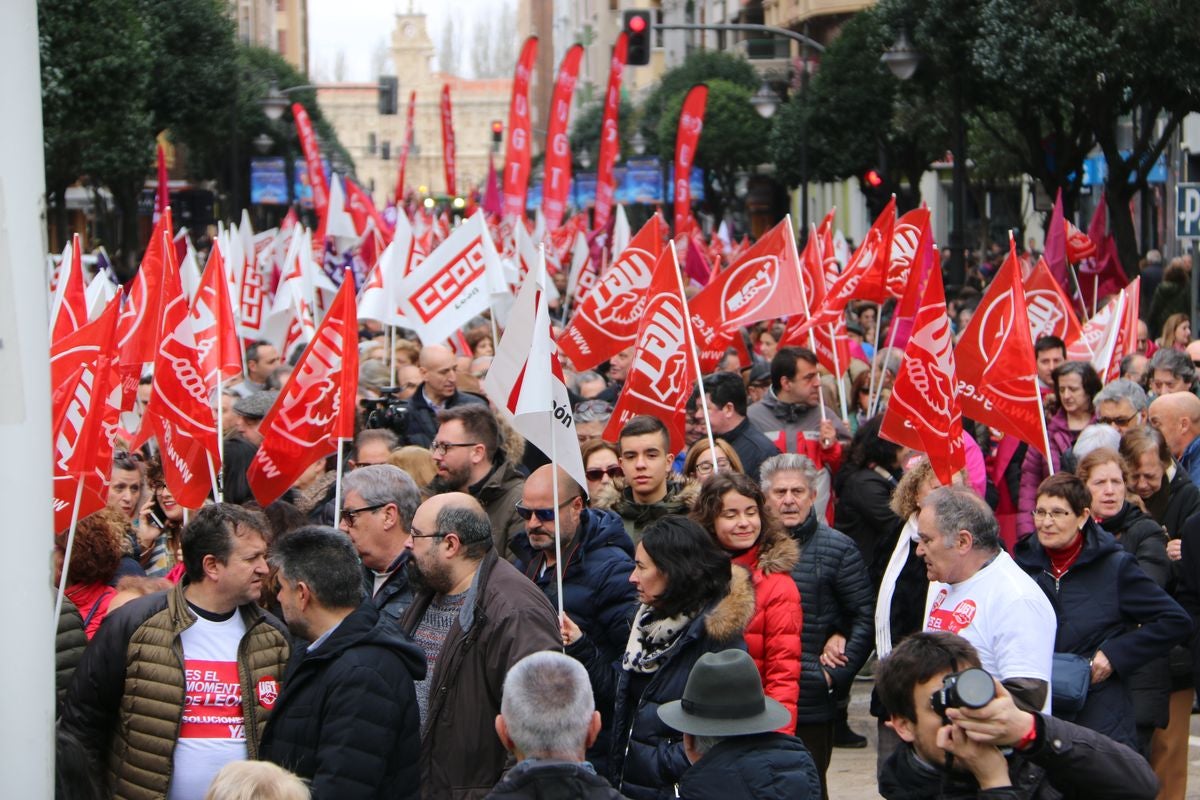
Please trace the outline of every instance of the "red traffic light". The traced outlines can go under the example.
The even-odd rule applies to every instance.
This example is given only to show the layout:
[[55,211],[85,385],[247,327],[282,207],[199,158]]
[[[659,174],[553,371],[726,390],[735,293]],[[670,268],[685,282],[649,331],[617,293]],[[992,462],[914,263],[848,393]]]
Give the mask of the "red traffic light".
[[872,169],[864,174],[864,181],[870,188],[879,188],[885,182],[882,176],[877,169]]
[[639,15],[631,15],[628,21],[628,27],[631,32],[636,33],[641,33],[645,31],[647,26],[647,22],[646,17]]
[[491,129],[494,134],[499,134],[503,132],[503,123],[498,120],[491,122]]

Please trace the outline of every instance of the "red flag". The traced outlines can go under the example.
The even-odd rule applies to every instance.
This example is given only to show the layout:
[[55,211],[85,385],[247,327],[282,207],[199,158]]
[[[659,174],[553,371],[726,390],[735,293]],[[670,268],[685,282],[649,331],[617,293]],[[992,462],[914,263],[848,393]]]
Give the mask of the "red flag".
[[597,169],[597,179],[594,214],[594,230],[605,230],[609,222],[615,196],[614,165],[619,154],[619,113],[622,77],[627,55],[627,37],[623,31],[617,37],[612,53],[601,132]]
[[1088,237],[1094,244],[1097,252],[1081,261],[1078,268],[1080,290],[1086,309],[1094,309],[1100,298],[1114,294],[1128,284],[1129,280],[1121,266],[1114,238],[1107,230],[1107,205],[1103,192],[1088,227]]
[[1067,258],[1070,263],[1076,264],[1087,258],[1095,257],[1097,251],[1097,245],[1089,236],[1081,231],[1072,223],[1068,220],[1064,220],[1065,230],[1065,243]]
[[54,530],[59,533],[69,528],[81,477],[84,481],[78,517],[82,518],[106,506],[112,455],[112,437],[118,427],[120,374],[117,368],[117,325],[120,312],[120,299],[114,298],[97,319],[62,338],[51,348],[52,412],[52,430],[54,453]]
[[909,340],[929,277],[938,261],[930,228],[927,223],[921,231],[915,258],[905,279],[904,291],[894,311],[887,339],[893,348],[903,351]]
[[547,134],[543,175],[543,213],[547,229],[553,231],[560,225],[565,213],[571,181],[571,163],[572,155],[568,133],[568,125],[573,94],[584,49],[582,45],[574,44],[566,51],[559,69],[553,90]]
[[448,195],[452,197],[457,196],[456,185],[456,151],[449,83],[442,86],[440,111],[443,148],[444,177]]
[[397,181],[394,192],[394,199],[397,206],[397,214],[405,214],[403,207],[405,192],[405,185],[407,161],[413,139],[416,92],[414,89],[410,94],[406,115],[405,135],[399,152]]
[[169,194],[169,183],[164,148],[160,142],[156,146],[157,181],[154,214],[155,223],[170,205]]
[[963,440],[962,413],[958,400],[958,385],[953,348],[953,333],[949,321],[940,270],[931,270],[907,347],[886,408],[880,431],[881,436],[896,443],[925,453],[942,485],[951,485],[953,474],[965,468],[966,462]]
[[[813,330],[812,344],[819,363],[835,376],[841,376],[847,372],[852,355],[851,343],[844,318],[839,320],[836,329],[831,325],[816,326]],[[806,339],[788,343],[807,347],[809,344]],[[787,338],[786,334],[779,344],[783,346]]]
[[685,261],[685,272],[692,281],[701,287],[706,286],[711,278],[712,270],[703,252],[702,242],[698,242],[698,236],[694,234],[687,237]]
[[524,42],[520,56],[515,67],[508,122],[508,136],[503,178],[504,216],[524,217],[531,161],[531,122],[529,102],[529,85],[537,50],[538,41],[536,36],[530,36]]
[[708,90],[704,84],[698,84],[690,89],[682,104],[677,128],[674,167],[674,223],[676,232],[681,231],[691,211],[690,177],[700,136],[702,131]]
[[1020,268],[1014,244],[1010,241],[1010,252],[961,336],[954,354],[959,380],[959,398],[964,415],[1024,441],[1040,451],[1044,448],[1042,437],[1042,402],[1036,384],[1036,367],[1024,293],[1020,283]]
[[118,326],[118,341],[122,379],[122,408],[131,411],[136,395],[136,389],[144,363],[155,360],[162,326],[164,265],[168,252],[173,258],[173,248],[170,237],[172,213],[169,207],[155,227],[137,274],[128,286]]
[[338,438],[352,438],[354,434],[355,398],[358,374],[357,326],[353,279],[348,270],[331,307],[270,411],[260,424],[263,440],[247,472],[248,483],[258,503],[264,507],[280,497],[313,462],[336,451]]
[[1081,336],[1081,327],[1071,303],[1051,274],[1044,258],[1039,258],[1035,267],[1023,284],[1031,329],[1031,335],[1034,341],[1044,336],[1056,336],[1069,346]]
[[660,216],[656,213],[637,234],[600,279],[594,290],[579,303],[569,324],[557,341],[561,352],[570,359],[573,368],[579,371],[591,369],[634,344],[645,305],[645,292],[650,283],[655,263],[663,252],[666,230]]
[[634,415],[644,414],[657,417],[665,423],[670,433],[670,452],[678,452],[684,445],[684,411],[694,384],[696,368],[692,358],[693,346],[687,305],[682,295],[678,264],[673,243],[669,243],[656,263],[651,282],[646,292],[645,312],[641,317],[637,335],[638,343],[626,382],[603,434],[605,441],[617,441],[621,428]]
[[1045,237],[1044,256],[1047,262],[1051,275],[1068,296],[1072,295],[1069,273],[1066,244],[1066,231],[1061,188],[1057,193],[1048,229]]
[[824,285],[828,287],[833,285],[840,274],[841,270],[834,244],[833,226],[836,210],[835,208],[829,211],[816,231],[815,236],[817,240],[825,277]]
[[887,292],[894,298],[902,298],[910,281],[911,268],[914,262],[922,236],[929,226],[930,210],[924,207],[910,211],[902,216],[895,224],[886,283]]
[[82,248],[80,236],[77,232],[72,238],[72,242],[64,249],[51,312],[51,343],[78,329],[88,321],[87,301],[83,278],[82,259]]
[[321,161],[318,142],[308,113],[300,103],[292,103],[292,111],[297,129],[297,133],[305,157],[314,206],[318,218],[323,220],[328,212],[329,190],[327,181]]
[[493,156],[489,151],[488,160],[488,170],[482,208],[489,217],[501,215],[503,211],[502,194],[500,190],[498,175],[495,168]]
[[1136,352],[1137,346],[1140,300],[1140,275],[1123,289],[1122,311],[1117,334],[1107,368],[1101,376],[1105,384],[1119,378],[1121,360]]
[[164,481],[175,498],[184,508],[197,509],[202,505],[212,488],[213,478],[221,466],[213,410],[208,389],[200,371],[200,356],[173,252],[169,250],[169,235],[164,233],[163,240],[168,250],[163,266],[163,323],[155,360],[152,390],[134,446],[138,446],[154,434],[160,447]]
[[218,241],[215,241],[190,310],[191,321],[199,358],[200,373],[208,390],[215,390],[219,381],[241,374],[241,353],[224,268],[224,260]]

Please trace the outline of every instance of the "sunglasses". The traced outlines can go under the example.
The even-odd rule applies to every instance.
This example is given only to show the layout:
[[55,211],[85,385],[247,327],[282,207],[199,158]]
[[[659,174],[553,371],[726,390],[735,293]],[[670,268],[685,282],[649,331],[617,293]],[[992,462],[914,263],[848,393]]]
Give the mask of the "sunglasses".
[[614,464],[605,468],[589,468],[585,470],[585,476],[588,481],[597,481],[602,480],[605,475],[614,480],[625,476],[623,470],[619,465]]
[[[527,521],[536,516],[539,521],[545,523],[552,522],[554,518],[556,509],[554,508],[530,508],[519,502],[515,504],[516,512],[521,519]],[[558,508],[561,508],[573,502],[576,497],[572,497],[559,504]]]
[[1137,416],[1136,412],[1135,414],[1123,417],[1099,417],[1097,420],[1098,423],[1111,425],[1119,427],[1123,427],[1129,425]]

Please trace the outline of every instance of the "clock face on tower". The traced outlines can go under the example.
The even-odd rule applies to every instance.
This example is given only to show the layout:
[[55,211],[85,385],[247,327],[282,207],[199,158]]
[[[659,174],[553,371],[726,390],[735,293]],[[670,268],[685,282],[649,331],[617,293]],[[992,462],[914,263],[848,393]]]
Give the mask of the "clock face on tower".
[[417,32],[416,26],[412,22],[407,22],[402,25],[401,30],[402,33],[405,38],[411,39],[415,37]]

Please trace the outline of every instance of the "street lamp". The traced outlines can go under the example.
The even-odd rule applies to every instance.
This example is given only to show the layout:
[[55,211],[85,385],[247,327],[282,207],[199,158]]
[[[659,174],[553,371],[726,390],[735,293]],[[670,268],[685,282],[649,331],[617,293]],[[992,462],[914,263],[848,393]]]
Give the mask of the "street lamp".
[[253,139],[252,143],[257,151],[263,155],[267,154],[273,146],[274,141],[271,137],[264,133],[261,133]]
[[636,155],[640,156],[644,154],[646,149],[647,143],[645,138],[639,129],[633,136],[630,143]]
[[277,121],[281,119],[285,110],[288,108],[289,104],[286,95],[279,88],[277,83],[272,81],[266,96],[259,101],[261,107],[268,118],[273,121]]
[[585,170],[589,169],[591,165],[590,153],[586,147],[582,147],[576,154],[576,159],[582,169]]
[[774,115],[778,108],[780,103],[780,98],[778,94],[771,89],[768,83],[765,80],[755,94],[751,97],[750,102],[761,117],[765,119],[770,119]]
[[[963,116],[963,102],[961,85],[954,79],[952,90],[954,109],[952,117],[952,187],[951,191],[952,227],[949,237],[950,256],[947,262],[947,285],[961,287],[965,279],[964,244],[966,197],[966,164],[967,158],[965,126]],[[906,31],[902,27],[893,46],[882,55],[881,60],[898,80],[907,81],[913,77],[921,59],[921,54],[909,41]]]

